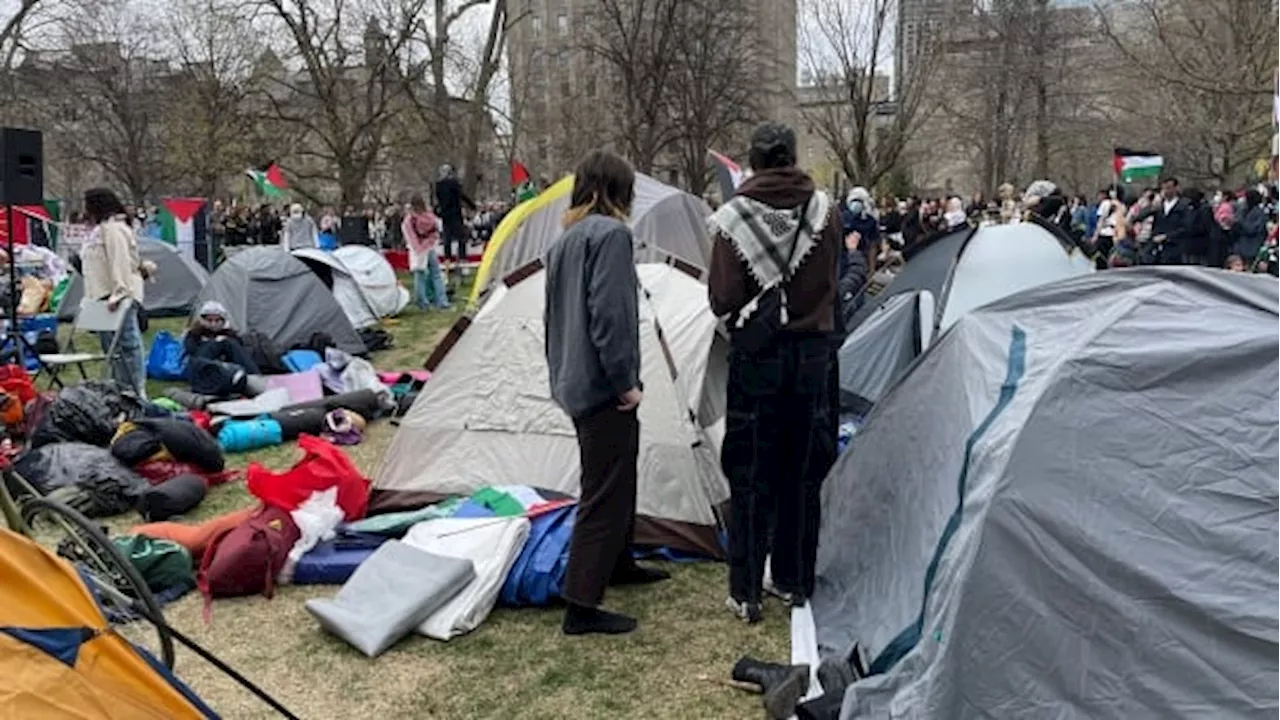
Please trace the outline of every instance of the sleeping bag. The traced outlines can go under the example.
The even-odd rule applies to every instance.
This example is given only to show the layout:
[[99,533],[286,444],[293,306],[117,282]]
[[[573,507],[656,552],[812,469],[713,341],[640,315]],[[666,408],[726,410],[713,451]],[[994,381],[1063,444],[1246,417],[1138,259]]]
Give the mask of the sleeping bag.
[[147,521],[163,521],[175,516],[181,515],[198,506],[204,499],[207,489],[205,479],[199,476],[190,474],[178,476],[152,487],[140,494],[137,504],[137,510]]
[[130,529],[130,533],[154,538],[171,540],[181,545],[189,551],[193,559],[199,561],[214,538],[248,521],[259,508],[255,506],[227,513],[207,520],[202,523],[190,524],[174,522],[155,522],[136,526]]

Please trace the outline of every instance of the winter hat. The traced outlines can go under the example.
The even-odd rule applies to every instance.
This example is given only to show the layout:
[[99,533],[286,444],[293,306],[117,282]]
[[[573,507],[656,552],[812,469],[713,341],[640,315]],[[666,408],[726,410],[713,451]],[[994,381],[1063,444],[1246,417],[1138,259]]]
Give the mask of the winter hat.
[[1033,206],[1038,203],[1040,199],[1056,194],[1058,191],[1057,185],[1052,182],[1047,180],[1038,180],[1031,183],[1024,194],[1023,199],[1023,204],[1027,206]]
[[228,312],[224,305],[216,301],[211,300],[205,302],[201,307],[198,315],[202,317],[211,315],[219,317],[225,320],[228,318]]

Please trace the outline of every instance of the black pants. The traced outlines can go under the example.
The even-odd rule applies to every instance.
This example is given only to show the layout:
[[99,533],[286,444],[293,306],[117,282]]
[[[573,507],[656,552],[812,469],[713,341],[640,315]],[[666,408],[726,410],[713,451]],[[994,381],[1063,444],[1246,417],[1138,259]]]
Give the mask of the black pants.
[[467,233],[465,227],[459,219],[456,224],[449,222],[444,223],[442,238],[442,246],[444,257],[454,260],[464,260],[466,253],[466,241]]
[[634,533],[637,485],[637,464],[639,445],[639,424],[636,411],[621,412],[612,405],[574,422],[580,451],[581,477],[581,493],[571,540],[562,596],[569,602],[586,607],[597,607],[602,602],[610,577],[619,564],[630,562],[630,547]]
[[191,354],[195,357],[225,362],[240,366],[247,373],[253,375],[259,374],[259,369],[247,350],[238,340],[230,338],[208,339],[200,343]]
[[832,400],[832,340],[825,335],[782,334],[768,347],[758,353],[730,352],[727,424],[721,460],[731,491],[729,550],[731,595],[738,601],[760,602],[765,558],[771,550],[773,582],[782,591],[812,596],[820,515],[820,487],[835,457],[836,425]]

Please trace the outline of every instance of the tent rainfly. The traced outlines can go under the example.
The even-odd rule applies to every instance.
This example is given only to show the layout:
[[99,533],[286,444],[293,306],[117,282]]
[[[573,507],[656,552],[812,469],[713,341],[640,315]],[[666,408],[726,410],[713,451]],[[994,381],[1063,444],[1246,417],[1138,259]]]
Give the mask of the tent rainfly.
[[843,410],[864,415],[941,333],[975,308],[1039,285],[1095,272],[1095,265],[1071,243],[1041,223],[1027,222],[984,226],[943,235],[916,251],[889,285],[855,314],[853,328],[839,351],[841,402]]
[[[162,241],[139,236],[138,243],[141,258],[156,263],[157,270],[153,280],[144,285],[144,306],[148,313],[154,316],[185,315],[193,309],[193,305],[210,278],[209,273],[192,258],[182,253],[179,248]],[[61,319],[68,321],[74,318],[84,294],[83,277],[76,272],[58,311]]]
[[868,676],[845,689],[841,720],[893,717],[950,720],[1045,717],[1086,719],[1274,717],[1278,694],[1277,502],[1280,284],[1274,278],[1193,268],[1135,268],[1080,277],[1027,290],[964,315],[877,405],[826,480],[812,617],[817,648],[792,647],[806,657],[855,658]]
[[[691,265],[691,271],[700,272],[709,268],[711,247],[705,224],[711,211],[702,199],[637,172],[635,186],[635,195],[629,220],[637,246],[636,263],[665,262],[672,256]],[[533,200],[520,204],[504,218],[487,244],[469,300],[474,304],[498,280],[533,261],[541,258],[561,233],[561,218],[568,208],[573,186],[573,176],[568,176],[548,188]]]
[[371,302],[351,271],[340,258],[329,252],[312,248],[305,248],[292,251],[293,256],[303,262],[324,284],[332,293],[334,298],[342,308],[351,323],[357,330],[376,325],[379,317]]
[[[405,507],[451,494],[467,494],[483,486],[519,483],[577,495],[579,454],[572,424],[550,397],[544,345],[543,316],[546,276],[537,262],[507,277],[473,318],[462,318],[426,363],[434,375],[405,417],[376,477],[371,503],[382,508]],[[645,401],[640,407],[641,432],[636,542],[643,545],[667,547],[720,558],[720,508],[728,499],[728,485],[719,468],[719,443],[723,436],[724,390],[727,370],[726,349],[717,338],[715,318],[709,310],[706,287],[675,261],[637,266],[643,292],[640,333]]]
[[303,262],[279,247],[249,247],[233,255],[218,267],[194,304],[194,313],[204,301],[217,300],[228,309],[232,326],[240,330],[261,332],[283,348],[307,343],[314,333],[324,333],[332,337],[337,347],[351,354],[362,355],[368,351],[343,308],[318,276]]
[[338,247],[332,254],[343,264],[362,291],[378,318],[397,316],[408,305],[410,298],[409,291],[400,285],[395,271],[381,253],[371,247],[358,245]]

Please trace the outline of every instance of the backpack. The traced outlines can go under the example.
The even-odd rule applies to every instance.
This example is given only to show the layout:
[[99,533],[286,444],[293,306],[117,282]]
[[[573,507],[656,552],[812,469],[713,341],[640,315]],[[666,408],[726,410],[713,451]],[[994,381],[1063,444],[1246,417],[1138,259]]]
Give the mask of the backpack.
[[173,588],[180,588],[183,592],[195,586],[192,559],[188,550],[181,545],[170,540],[154,538],[139,534],[134,534],[115,538],[111,541],[121,553],[126,556],[145,581],[152,592],[160,592]]
[[287,373],[288,371],[282,362],[283,351],[277,343],[269,337],[259,331],[250,331],[242,336],[241,340],[250,357],[258,367],[261,373],[269,375]]
[[198,586],[208,602],[215,597],[234,597],[262,594],[270,599],[274,594],[276,577],[284,565],[289,551],[300,538],[300,531],[288,512],[275,507],[265,506],[255,511],[251,517],[239,525],[223,532],[211,540],[203,555],[198,577]]

